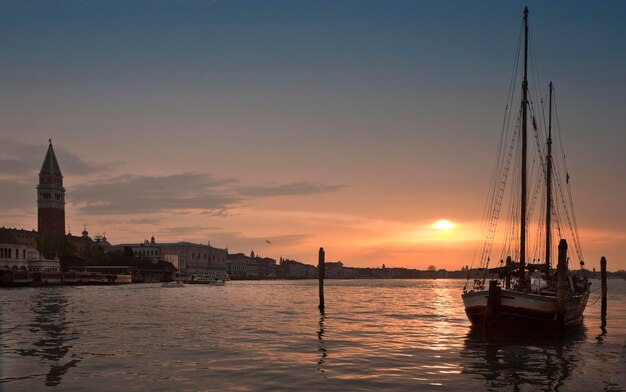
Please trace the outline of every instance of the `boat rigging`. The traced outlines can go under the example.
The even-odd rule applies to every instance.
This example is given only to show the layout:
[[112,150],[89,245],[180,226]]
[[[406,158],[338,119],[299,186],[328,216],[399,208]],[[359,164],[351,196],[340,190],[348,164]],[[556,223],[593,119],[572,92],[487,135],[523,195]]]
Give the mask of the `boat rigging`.
[[[481,241],[478,264],[482,274],[468,290],[470,275],[464,288],[463,298],[468,316],[472,323],[481,325],[524,320],[538,321],[549,324],[557,319],[557,301],[564,310],[563,320],[568,324],[581,318],[588,298],[590,284],[582,277],[570,272],[557,274],[552,268],[553,238],[559,238],[559,271],[568,264],[566,236],[573,244],[582,269],[584,264],[574,212],[572,195],[559,124],[553,82],[549,83],[547,128],[542,99],[537,99],[536,93],[540,84],[534,54],[530,44],[528,9],[525,7],[513,74],[511,80],[499,146],[484,214],[485,241]],[[519,108],[514,119],[515,89],[520,60],[522,75]],[[499,241],[502,245],[499,267],[490,269],[493,245]],[[554,116],[562,160],[555,160],[553,156],[553,118]],[[557,290],[561,279],[567,279],[567,292]],[[504,230],[498,231],[502,211],[506,224]],[[490,274],[497,278],[490,281],[488,291],[485,287],[485,281]],[[529,138],[534,138],[536,149],[529,149]],[[529,239],[535,234],[534,247],[529,246]],[[534,102],[542,103],[539,111]],[[532,79],[529,79],[529,70],[533,70]],[[532,249],[532,261],[527,252]],[[534,214],[538,204],[540,213]],[[536,224],[531,218],[537,214]]]

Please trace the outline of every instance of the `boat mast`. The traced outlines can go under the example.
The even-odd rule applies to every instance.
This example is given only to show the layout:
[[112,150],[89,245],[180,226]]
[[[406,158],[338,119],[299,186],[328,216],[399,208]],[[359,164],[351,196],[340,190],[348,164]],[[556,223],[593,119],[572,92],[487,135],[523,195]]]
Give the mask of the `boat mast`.
[[551,152],[552,144],[551,132],[552,122],[552,105],[553,85],[551,81],[549,84],[549,115],[548,130],[547,147],[546,170],[546,179],[547,183],[546,194],[546,276],[549,275],[551,264],[550,260],[551,252],[551,228],[552,188],[552,156]]
[[522,89],[523,93],[522,102],[522,157],[521,180],[521,188],[520,239],[520,257],[519,284],[523,287],[525,284],[525,262],[526,240],[526,222],[527,186],[526,182],[527,172],[527,128],[528,84],[527,75],[528,53],[528,8],[525,6],[524,13],[524,63]]

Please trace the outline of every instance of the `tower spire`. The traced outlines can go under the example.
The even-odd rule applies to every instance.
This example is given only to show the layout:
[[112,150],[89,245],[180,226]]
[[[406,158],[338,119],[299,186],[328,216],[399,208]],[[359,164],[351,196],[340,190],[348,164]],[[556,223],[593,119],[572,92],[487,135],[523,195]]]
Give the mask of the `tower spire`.
[[49,175],[62,176],[62,175],[54,150],[52,145],[52,141],[53,140],[49,139],[49,146],[40,171],[40,174]]

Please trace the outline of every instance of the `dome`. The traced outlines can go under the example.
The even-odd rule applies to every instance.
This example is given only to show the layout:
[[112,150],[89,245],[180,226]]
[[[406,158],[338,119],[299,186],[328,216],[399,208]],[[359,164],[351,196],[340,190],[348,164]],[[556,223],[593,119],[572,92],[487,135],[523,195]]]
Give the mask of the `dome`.
[[40,255],[40,254],[36,249],[32,248],[28,248],[27,251],[27,259],[30,260],[37,260],[41,258]]

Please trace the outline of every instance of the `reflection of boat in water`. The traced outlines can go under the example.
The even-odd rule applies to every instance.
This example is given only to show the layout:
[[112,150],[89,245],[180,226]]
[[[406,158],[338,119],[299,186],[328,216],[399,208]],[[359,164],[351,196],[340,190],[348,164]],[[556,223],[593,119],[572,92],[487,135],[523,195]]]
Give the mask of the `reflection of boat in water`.
[[[511,89],[492,181],[484,215],[486,236],[480,255],[480,265],[483,276],[475,280],[472,288],[464,287],[462,296],[467,316],[473,325],[491,330],[525,327],[551,327],[575,324],[581,320],[590,292],[590,284],[584,276],[568,270],[566,232],[569,236],[583,268],[583,260],[574,212],[568,173],[560,144],[562,163],[552,158],[552,124],[553,86],[549,85],[549,106],[547,119],[538,110],[544,104],[532,100],[538,95],[529,94],[528,67],[529,38],[528,27],[528,8],[524,11],[523,56],[518,55],[517,59],[523,58],[522,94],[518,114],[512,117],[509,110],[514,104],[515,90]],[[503,245],[500,267],[488,269],[501,210],[504,210],[508,225],[498,238]],[[560,239],[557,270],[551,267],[554,234]],[[529,151],[527,137],[534,137],[536,151]],[[538,204],[540,209],[536,225],[530,220]],[[529,247],[527,239],[532,235],[536,236],[534,247]],[[533,263],[526,262],[528,250],[533,251]],[[518,67],[516,66],[511,86],[515,86]],[[519,168],[519,177],[508,174]],[[532,135],[527,126],[530,116],[532,127]],[[486,288],[485,281],[490,273],[492,278]],[[515,181],[506,181],[512,176]]]
[[587,331],[584,325],[580,324],[566,330],[564,334],[555,337],[538,334],[506,335],[489,335],[473,330],[467,334],[463,349],[460,353],[461,361],[461,373],[468,375],[476,375],[484,379],[486,390],[543,390],[550,391],[562,389],[576,367],[584,366],[584,356],[580,354],[580,348],[584,343],[587,337]]

